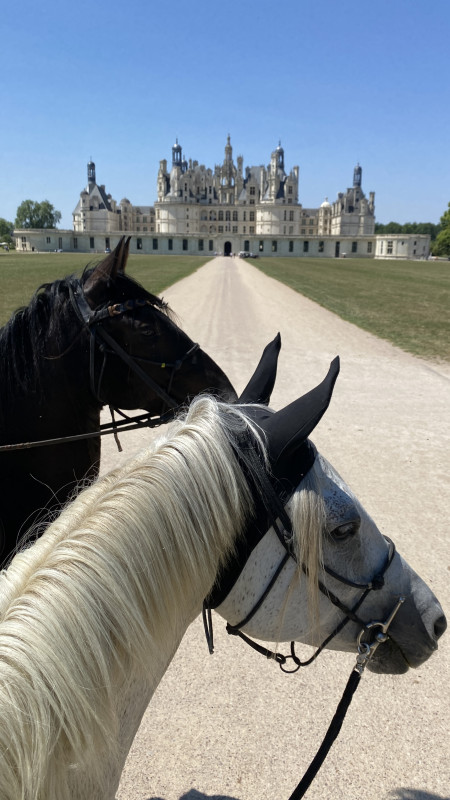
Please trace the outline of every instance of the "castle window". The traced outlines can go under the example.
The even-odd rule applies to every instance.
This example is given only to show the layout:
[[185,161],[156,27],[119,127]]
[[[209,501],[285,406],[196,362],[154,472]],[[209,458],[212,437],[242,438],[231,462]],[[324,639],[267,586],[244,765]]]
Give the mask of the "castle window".
[[226,221],[230,221],[231,219],[231,215],[230,211],[226,211],[225,219]]
[[78,249],[78,242],[77,237],[74,237],[73,242],[73,249]]
[[218,231],[219,233],[223,233],[223,225],[219,225],[218,227]]
[[213,251],[213,240],[209,240],[209,244],[208,245],[209,251]]
[[255,232],[255,227],[253,226],[249,226],[249,232],[250,234],[254,234]]
[[255,195],[255,190],[256,192],[255,186],[251,186],[250,189],[250,195]]
[[292,253],[294,248],[294,244],[293,240],[290,240],[289,243],[289,252],[291,252]]
[[255,200],[254,199],[250,199],[250,205],[254,205],[255,204]]
[[168,240],[168,250],[171,251],[173,250],[173,240],[174,239],[170,238]]
[[247,252],[250,250],[250,245],[249,240],[245,240],[244,243],[244,251]]
[[94,249],[95,245],[95,242],[94,237],[90,237],[90,248],[93,249]]
[[51,237],[46,237],[46,243],[49,244],[51,243]]
[[264,251],[264,242],[265,241],[261,240],[259,242],[259,251],[262,252]]
[[152,246],[153,250],[158,250],[158,240],[157,238],[153,238],[152,242]]
[[232,226],[232,232],[234,233],[238,233],[238,226],[236,225],[237,226]]
[[393,253],[393,242],[392,240],[388,240],[387,243],[387,253],[388,255]]
[[290,186],[288,188],[288,193],[290,196],[293,192],[293,188],[294,187]]
[[318,251],[319,253],[323,253],[324,251],[324,242],[322,239],[320,242],[319,240]]
[[204,249],[204,241],[203,239],[199,239],[198,242],[198,249],[199,251],[203,251]]
[[238,213],[237,211],[233,211],[233,215],[232,217],[233,221],[238,221]]
[[294,219],[294,212],[292,209],[289,213],[289,221],[293,221]]
[[249,220],[251,221],[255,221],[255,213],[254,211],[250,211],[249,214]]
[[309,241],[304,241],[303,244],[303,252],[305,252],[305,253],[309,252]]
[[355,242],[352,242],[352,253],[357,253],[357,241],[353,241]]
[[367,243],[367,253],[372,253],[372,248],[373,244],[371,241]]
[[219,211],[218,214],[218,219],[219,221],[223,221],[223,211]]
[[142,250],[142,238],[137,238],[137,248],[138,250]]
[[188,249],[188,241],[187,239],[183,239],[182,243],[182,247],[183,251],[187,251]]
[[272,252],[277,252],[277,242],[278,241],[274,240],[272,242]]
[[301,229],[301,233],[303,236],[306,232],[304,228]]

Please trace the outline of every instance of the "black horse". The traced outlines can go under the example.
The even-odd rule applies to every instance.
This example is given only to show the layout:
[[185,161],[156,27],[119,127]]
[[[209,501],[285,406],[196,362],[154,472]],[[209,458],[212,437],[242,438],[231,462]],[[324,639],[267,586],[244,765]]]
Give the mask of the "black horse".
[[[86,269],[81,280],[71,277],[41,286],[27,307],[17,311],[0,332],[0,446],[0,536],[0,563],[7,560],[25,531],[42,516],[44,509],[59,508],[70,496],[78,482],[93,479],[98,473],[100,454],[100,410],[106,404],[117,409],[145,409],[151,417],[150,424],[165,422],[176,407],[203,391],[213,392],[230,401],[237,399],[234,390],[224,373],[175,323],[167,305],[124,273],[130,244],[123,238],[113,252],[94,268]],[[4,446],[87,434],[93,436],[50,445],[16,450]]]

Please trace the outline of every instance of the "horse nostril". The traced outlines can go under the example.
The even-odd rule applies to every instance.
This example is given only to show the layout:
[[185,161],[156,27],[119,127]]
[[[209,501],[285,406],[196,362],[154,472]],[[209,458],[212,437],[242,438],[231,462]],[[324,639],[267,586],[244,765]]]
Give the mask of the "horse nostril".
[[440,638],[445,631],[447,627],[447,622],[446,618],[443,613],[434,623],[434,632],[436,640]]

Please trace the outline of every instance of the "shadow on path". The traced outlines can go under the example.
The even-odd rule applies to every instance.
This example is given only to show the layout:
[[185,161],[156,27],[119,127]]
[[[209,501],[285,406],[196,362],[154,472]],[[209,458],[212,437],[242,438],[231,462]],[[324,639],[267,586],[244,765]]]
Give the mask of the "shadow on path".
[[[238,800],[238,798],[233,797],[226,795],[218,795],[210,796],[193,789],[181,796],[179,800]],[[150,797],[146,800],[164,800],[164,798],[156,797]],[[422,800],[422,798],[415,798],[415,797],[410,799],[412,800]],[[430,800],[435,800],[430,794],[429,796]],[[440,798],[436,798],[436,800],[443,800]],[[405,800],[411,800],[408,798],[405,798]]]
[[389,797],[392,800],[450,800],[449,795],[442,795],[432,794],[426,791],[423,791],[419,789],[399,788],[390,793]]

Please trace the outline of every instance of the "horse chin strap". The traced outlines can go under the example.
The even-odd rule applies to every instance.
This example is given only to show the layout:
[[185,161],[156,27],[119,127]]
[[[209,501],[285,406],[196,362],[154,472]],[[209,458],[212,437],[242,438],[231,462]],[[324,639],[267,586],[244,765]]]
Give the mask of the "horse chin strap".
[[[387,558],[381,571],[367,584],[358,584],[334,572],[331,568],[324,566],[324,571],[339,582],[362,590],[362,594],[352,608],[348,607],[319,580],[319,590],[346,615],[327,637],[308,660],[302,662],[295,653],[294,642],[291,642],[291,654],[287,656],[273,652],[253,641],[240,630],[251,620],[263,604],[290,558],[296,559],[293,547],[293,534],[291,521],[281,501],[261,465],[258,457],[255,452],[252,457],[259,482],[268,499],[268,506],[270,523],[286,551],[260,598],[242,621],[235,625],[227,624],[226,630],[229,634],[238,636],[255,650],[269,659],[274,659],[285,673],[294,673],[302,667],[310,665],[335,636],[339,634],[350,620],[361,626],[357,641],[357,658],[338,706],[320,747],[300,782],[288,800],[299,800],[303,797],[323,763],[340,731],[347,711],[365,668],[374,655],[378,647],[388,639],[388,630],[405,599],[401,595],[385,621],[373,621],[366,623],[356,613],[371,590],[380,590],[384,584],[384,576],[395,555],[395,545],[388,537],[384,537],[389,546]],[[210,654],[214,651],[212,620],[210,607],[205,599],[203,606],[203,618],[206,637]],[[289,658],[293,661],[293,668],[285,667]],[[305,565],[301,565],[302,570],[307,573]]]

